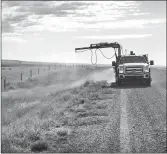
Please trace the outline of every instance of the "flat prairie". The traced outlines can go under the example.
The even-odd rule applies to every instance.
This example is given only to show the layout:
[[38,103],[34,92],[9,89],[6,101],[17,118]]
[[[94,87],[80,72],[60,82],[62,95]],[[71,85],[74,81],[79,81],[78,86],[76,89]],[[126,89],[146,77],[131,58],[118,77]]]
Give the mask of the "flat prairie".
[[[71,145],[67,144],[75,133],[75,128],[79,125],[83,125],[92,121],[96,123],[98,121],[92,117],[95,116],[102,116],[102,122],[106,113],[104,112],[105,104],[97,104],[98,111],[92,110],[91,112],[87,112],[87,108],[91,108],[93,102],[89,99],[92,98],[97,99],[98,94],[90,93],[89,84],[96,91],[100,90],[100,82],[95,83],[92,81],[101,71],[107,68],[80,68],[74,67],[52,69],[49,71],[42,72],[20,82],[17,81],[18,75],[20,71],[27,72],[27,78],[29,70],[33,67],[22,68],[14,67],[11,70],[6,67],[1,74],[7,76],[9,83],[6,91],[2,92],[2,116],[1,120],[2,128],[2,152],[32,152],[36,151],[53,152],[73,151]],[[76,118],[81,119],[80,123],[74,120]],[[89,118],[88,122],[85,118]],[[106,84],[106,81],[101,84]],[[38,69],[34,67],[33,70]],[[15,84],[12,84],[14,80]],[[66,144],[66,147],[62,146]]]
[[2,92],[2,112],[1,116],[2,132],[2,143],[1,141],[2,152],[7,153],[31,152],[58,153],[128,153],[166,153],[166,68],[151,67],[152,85],[150,86],[142,85],[137,82],[124,83],[121,87],[115,86],[115,78],[113,68],[103,67],[74,67],[66,67],[48,71],[34,76],[22,82],[19,82],[14,85],[9,84],[9,88]]

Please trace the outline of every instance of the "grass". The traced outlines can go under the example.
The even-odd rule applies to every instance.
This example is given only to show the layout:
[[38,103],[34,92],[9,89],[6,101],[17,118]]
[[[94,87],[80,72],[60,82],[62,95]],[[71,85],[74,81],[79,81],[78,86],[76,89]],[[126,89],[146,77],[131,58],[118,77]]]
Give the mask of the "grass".
[[[33,65],[33,63],[23,62],[20,63],[22,64],[17,65],[18,62],[11,61],[5,62],[2,61],[2,75],[3,78],[6,77],[6,82],[8,83],[7,88],[8,89],[16,88],[15,87],[19,82],[21,85],[19,86],[24,86],[22,83],[28,80],[29,79],[31,79],[31,72],[34,79],[34,77],[36,77],[40,76],[41,77],[54,72],[55,72],[59,73],[54,75],[57,75],[58,80],[65,81],[64,79],[68,76],[72,80],[76,80],[73,78],[82,77],[84,74],[85,76],[83,69],[84,69],[88,72],[90,72],[94,70],[95,68],[91,66],[77,67],[70,67],[72,66],[71,64],[67,64],[67,68],[64,64],[61,68],[59,64],[43,64],[37,63]],[[73,72],[69,70],[76,70],[74,69],[78,70],[75,75],[70,72]],[[105,69],[102,67],[100,68],[96,68],[96,70]],[[21,79],[21,72],[22,74],[22,82]],[[59,72],[61,72],[61,76],[58,75],[60,75]],[[6,63],[6,64],[3,66],[4,63]],[[6,65],[6,67],[4,67],[5,65]],[[89,68],[91,69],[86,69]],[[51,81],[50,79],[49,81]],[[50,84],[49,82],[48,84]],[[64,71],[65,70],[67,71]],[[48,78],[49,80],[49,77]]]
[[[85,74],[89,74],[92,70],[78,68],[80,69],[67,71],[66,70],[62,71],[61,77],[65,76],[63,80],[67,79],[67,84],[63,83],[60,85],[58,84],[52,85],[55,81],[53,73],[44,77],[42,82],[40,77],[33,80],[26,81],[28,82],[33,82],[35,87],[28,86],[23,89],[18,89],[2,93],[2,152],[69,152],[74,151],[73,145],[71,144],[71,140],[75,135],[75,130],[79,127],[84,127],[90,125],[99,125],[107,122],[107,104],[100,103],[99,95],[98,95],[101,91],[105,92],[104,86],[107,82],[100,82],[86,81],[80,87],[71,88],[67,86],[72,80],[72,75],[76,75],[77,80],[81,78]],[[50,80],[44,82],[43,83],[44,79]],[[45,83],[49,83],[44,87]],[[40,87],[36,86],[40,83]],[[26,85],[25,81],[24,85]]]
[[[30,78],[29,73],[28,75],[30,68],[28,67],[19,68],[21,67],[15,67],[11,70],[8,70],[2,71],[2,76],[6,76],[6,91],[16,89],[28,89],[36,87],[42,87],[51,86],[59,84],[69,84],[74,81],[76,81],[83,78],[85,81],[84,77],[93,72],[92,70],[88,70],[84,68],[75,68],[71,69],[67,68],[59,68],[48,71],[41,72],[40,74],[33,74],[32,78]],[[26,72],[23,76],[23,81],[20,81],[20,72],[22,72],[22,71]],[[35,68],[32,68],[36,70],[37,68],[33,67]],[[42,67],[41,69],[43,69]]]
[[48,71],[48,67],[44,66],[46,67],[40,66],[42,67],[37,67],[33,66],[35,67],[23,66],[19,67],[15,66],[17,67],[11,67],[13,68],[7,67],[3,68],[2,72],[2,76],[6,76],[8,82],[16,82],[21,81],[21,77],[21,73],[23,73],[22,75],[23,75],[22,77],[23,81],[27,80],[30,76],[30,70],[32,70],[32,75],[34,76],[38,75],[38,68],[40,68],[40,75],[45,74],[46,74],[50,71]]

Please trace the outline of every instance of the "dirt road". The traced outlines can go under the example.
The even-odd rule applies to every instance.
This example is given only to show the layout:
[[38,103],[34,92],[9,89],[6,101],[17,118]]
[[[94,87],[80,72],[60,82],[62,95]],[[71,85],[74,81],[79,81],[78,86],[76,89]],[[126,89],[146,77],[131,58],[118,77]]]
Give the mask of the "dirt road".
[[[114,87],[114,92],[110,98],[107,96],[111,96],[111,94],[103,94],[101,101],[107,103],[107,111],[108,115],[106,124],[105,122],[100,125],[90,125],[83,128],[78,128],[78,134],[76,138],[74,136],[75,143],[79,143],[75,146],[81,147],[75,151],[86,152],[110,152],[127,153],[125,152],[133,153],[137,152],[138,153],[154,152],[156,153],[161,152],[159,153],[167,152],[166,149],[166,70],[164,70],[153,68],[152,73],[153,82],[151,87],[145,87],[137,84],[125,85],[122,87]],[[95,78],[98,80],[107,80],[114,79],[112,69],[111,72],[107,71],[107,76],[104,71],[100,74],[94,74],[91,79]]]

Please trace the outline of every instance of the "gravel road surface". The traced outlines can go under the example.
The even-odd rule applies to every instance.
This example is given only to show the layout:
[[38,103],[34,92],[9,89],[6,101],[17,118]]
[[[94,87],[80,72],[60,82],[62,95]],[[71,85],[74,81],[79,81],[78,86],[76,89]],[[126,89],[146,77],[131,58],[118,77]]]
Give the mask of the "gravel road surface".
[[[136,83],[126,84],[121,87],[113,87],[113,94],[102,94],[105,95],[101,101],[105,102],[108,106],[106,110],[107,114],[108,114],[106,122],[104,122],[99,125],[89,125],[82,128],[78,129],[78,133],[77,138],[73,138],[78,144],[78,151],[83,152],[98,152],[131,153],[145,153],[149,152],[154,153],[162,153],[167,152],[166,145],[166,69],[151,68],[153,81],[151,87],[146,87],[142,85]],[[110,69],[111,74],[108,72],[106,79],[108,80],[113,79],[113,71],[114,70]],[[102,80],[105,80],[104,72],[102,72]],[[98,74],[98,80],[100,80],[100,74]],[[108,77],[111,75],[111,78]]]

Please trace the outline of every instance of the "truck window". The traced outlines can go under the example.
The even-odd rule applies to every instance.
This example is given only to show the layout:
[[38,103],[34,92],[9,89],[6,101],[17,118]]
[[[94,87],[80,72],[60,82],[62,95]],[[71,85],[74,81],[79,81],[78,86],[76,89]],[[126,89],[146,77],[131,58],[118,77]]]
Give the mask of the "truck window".
[[121,57],[120,62],[120,64],[127,63],[147,63],[146,59],[142,56],[124,56],[126,57]]

